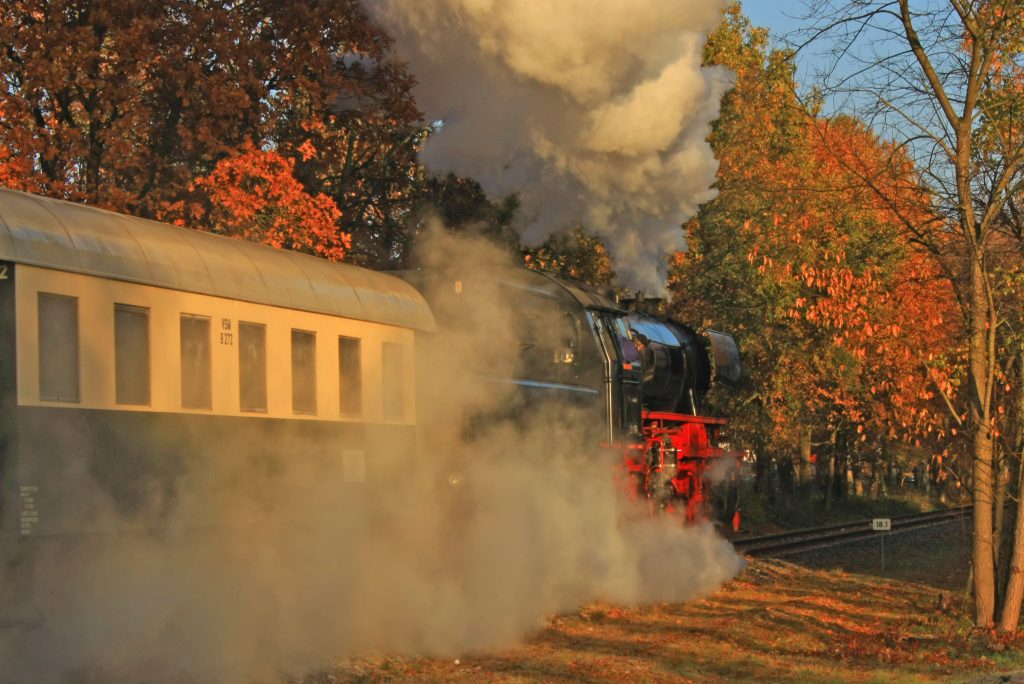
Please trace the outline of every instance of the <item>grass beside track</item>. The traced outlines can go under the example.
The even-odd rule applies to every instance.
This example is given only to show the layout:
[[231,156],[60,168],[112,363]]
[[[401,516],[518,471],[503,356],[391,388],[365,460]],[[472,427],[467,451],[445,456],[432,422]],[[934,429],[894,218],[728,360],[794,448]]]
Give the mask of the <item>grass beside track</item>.
[[1024,641],[998,641],[990,634],[972,630],[962,590],[966,569],[963,533],[954,531],[924,546],[917,555],[898,554],[908,562],[891,563],[883,573],[870,554],[831,555],[816,568],[780,560],[752,560],[743,573],[711,596],[691,603],[632,607],[592,604],[573,614],[552,617],[546,628],[514,649],[465,655],[458,661],[421,658],[376,657],[338,662],[334,667],[306,678],[304,684],[351,681],[370,682],[412,681],[493,682],[724,682],[747,681],[804,682],[969,682],[994,673],[1024,670]]

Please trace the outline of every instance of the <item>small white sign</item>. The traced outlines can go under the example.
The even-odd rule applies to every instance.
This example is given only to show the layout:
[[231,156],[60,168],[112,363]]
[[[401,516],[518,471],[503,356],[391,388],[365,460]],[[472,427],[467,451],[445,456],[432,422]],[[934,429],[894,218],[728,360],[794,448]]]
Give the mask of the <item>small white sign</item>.
[[885,518],[879,518],[875,519],[872,519],[872,529],[876,531],[887,531],[891,530],[891,519]]

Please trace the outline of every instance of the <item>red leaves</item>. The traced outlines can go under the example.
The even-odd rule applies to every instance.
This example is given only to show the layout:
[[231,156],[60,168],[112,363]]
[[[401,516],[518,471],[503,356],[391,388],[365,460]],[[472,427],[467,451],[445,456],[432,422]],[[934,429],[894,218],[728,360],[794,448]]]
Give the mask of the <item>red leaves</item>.
[[260,150],[248,143],[240,152],[219,162],[211,173],[195,180],[191,187],[199,200],[188,208],[188,221],[196,227],[277,247],[312,253],[339,261],[351,245],[350,235],[339,230],[341,213],[331,198],[323,194],[310,195],[293,175],[295,162],[275,152]]
[[307,161],[313,158],[317,155],[317,151],[311,140],[306,139],[297,149],[300,154],[303,161]]

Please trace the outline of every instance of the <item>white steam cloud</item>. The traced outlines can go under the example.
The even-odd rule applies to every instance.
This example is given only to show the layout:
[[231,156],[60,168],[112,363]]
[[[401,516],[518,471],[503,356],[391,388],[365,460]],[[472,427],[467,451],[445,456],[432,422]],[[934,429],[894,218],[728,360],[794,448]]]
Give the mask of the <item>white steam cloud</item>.
[[370,12],[397,36],[397,49],[418,79],[415,98],[431,120],[443,120],[443,128],[428,140],[423,157],[429,169],[474,177],[492,197],[518,192],[524,203],[523,239],[534,243],[579,221],[604,238],[614,258],[618,274],[626,284],[660,294],[664,289],[664,256],[686,245],[680,225],[694,214],[699,204],[712,199],[717,163],[706,140],[722,95],[732,84],[732,74],[722,67],[701,67],[701,55],[706,36],[718,26],[725,0],[566,0],[554,3],[529,0],[366,0]]

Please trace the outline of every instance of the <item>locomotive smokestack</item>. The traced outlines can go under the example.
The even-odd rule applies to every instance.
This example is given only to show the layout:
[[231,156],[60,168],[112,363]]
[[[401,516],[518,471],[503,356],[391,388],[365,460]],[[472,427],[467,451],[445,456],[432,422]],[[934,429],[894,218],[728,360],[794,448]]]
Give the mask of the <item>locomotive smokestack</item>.
[[369,11],[397,36],[397,48],[419,80],[415,95],[430,119],[444,123],[427,143],[422,157],[433,172],[452,172],[477,179],[492,197],[517,192],[524,203],[522,237],[535,243],[579,220],[605,240],[624,284],[656,293],[664,292],[664,255],[685,247],[681,224],[694,214],[699,204],[714,198],[713,184],[717,163],[706,140],[722,94],[731,86],[732,76],[725,68],[700,66],[706,35],[718,25],[724,0],[602,0],[537,3],[531,0],[480,3],[463,0],[380,0],[366,3]]

